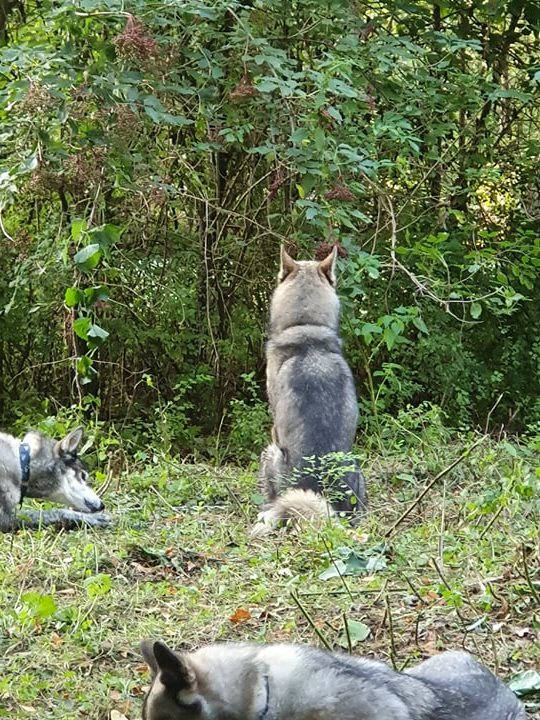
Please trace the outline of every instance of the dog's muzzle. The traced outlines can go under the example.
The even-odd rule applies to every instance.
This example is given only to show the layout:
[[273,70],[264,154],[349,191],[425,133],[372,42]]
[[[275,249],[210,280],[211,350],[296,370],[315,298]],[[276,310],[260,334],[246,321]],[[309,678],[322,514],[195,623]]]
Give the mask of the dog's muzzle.
[[103,511],[105,507],[103,502],[100,499],[98,503],[97,503],[89,501],[85,498],[85,504],[88,509],[89,512],[94,513]]

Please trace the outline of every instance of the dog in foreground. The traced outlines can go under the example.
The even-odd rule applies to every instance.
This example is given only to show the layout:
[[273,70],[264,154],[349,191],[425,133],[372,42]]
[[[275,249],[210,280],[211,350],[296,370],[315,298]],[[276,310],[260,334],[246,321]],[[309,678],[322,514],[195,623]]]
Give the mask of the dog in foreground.
[[272,443],[262,452],[259,475],[269,504],[260,514],[252,532],[253,537],[271,533],[283,519],[299,517],[329,516],[337,512],[350,514],[365,507],[366,497],[364,478],[354,459],[343,457],[351,451],[357,427],[358,409],[355,387],[351,371],[343,355],[339,327],[340,304],[335,289],[335,266],[337,251],[335,246],[332,253],[322,261],[294,261],[282,247],[278,283],[271,300],[268,342],[266,348],[267,372],[267,391],[273,422]]
[[[26,527],[34,528],[50,525],[56,525],[66,528],[85,526],[107,527],[110,522],[109,516],[101,512],[105,508],[100,498],[87,484],[88,474],[77,455],[77,450],[82,438],[82,428],[77,428],[61,440],[56,441],[36,431],[27,432],[22,441],[6,433],[0,433],[0,531],[5,532]],[[63,504],[74,509],[64,509],[38,511],[18,509],[25,497],[38,498]]]
[[190,654],[176,654],[161,642],[143,642],[140,649],[153,675],[152,685],[144,701],[142,720],[481,720],[526,720],[524,708],[512,692],[493,674],[466,652],[450,651],[434,656],[405,672],[396,672],[380,662],[325,651],[309,647],[283,644],[270,645],[228,644],[210,645]]

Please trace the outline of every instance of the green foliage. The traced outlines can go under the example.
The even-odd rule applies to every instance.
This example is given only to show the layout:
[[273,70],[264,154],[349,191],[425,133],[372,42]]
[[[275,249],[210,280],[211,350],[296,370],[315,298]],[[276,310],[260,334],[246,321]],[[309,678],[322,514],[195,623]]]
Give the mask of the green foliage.
[[[264,324],[281,241],[307,258],[322,242],[337,242],[347,255],[339,268],[347,351],[369,419],[427,401],[442,408],[449,425],[524,428],[538,417],[540,331],[537,148],[537,40],[540,18],[532,3],[427,4],[419,1],[358,3],[273,0],[263,3],[188,0],[180,5],[138,1],[86,0],[79,5],[46,0],[39,4],[11,5],[0,27],[0,227],[3,263],[0,272],[0,419],[5,426],[21,418],[42,418],[44,397],[59,407],[80,406],[85,415],[120,426],[126,443],[182,452],[234,457],[258,452],[267,422],[262,407]],[[251,374],[256,396],[246,390],[244,378]]]
[[230,403],[229,410],[229,425],[227,434],[227,443],[224,449],[218,443],[216,460],[225,457],[234,457],[239,463],[248,459],[254,460],[258,458],[262,449],[268,442],[270,431],[270,420],[266,404],[261,401],[261,394],[254,378],[254,372],[241,374],[244,384],[244,393],[247,399],[233,398]]

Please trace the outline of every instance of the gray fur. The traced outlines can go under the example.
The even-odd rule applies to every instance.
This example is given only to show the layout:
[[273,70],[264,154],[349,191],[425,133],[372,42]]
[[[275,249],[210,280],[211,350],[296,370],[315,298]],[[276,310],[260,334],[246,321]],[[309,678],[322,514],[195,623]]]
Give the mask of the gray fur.
[[[350,453],[357,428],[358,410],[354,380],[342,353],[342,343],[339,333],[339,300],[335,291],[335,265],[336,250],[323,261],[293,261],[283,249],[278,283],[271,300],[269,339],[266,349],[267,369],[267,391],[273,422],[273,443],[262,452],[259,474],[269,502],[273,503],[287,486],[323,493],[331,488],[329,500],[334,511],[349,513],[365,507],[366,497],[364,478],[359,468],[347,460],[348,470],[343,470],[338,479],[323,482],[331,455],[335,453]],[[275,508],[269,507],[260,516],[252,534],[263,534],[276,526]]]
[[[82,429],[78,428],[58,442],[36,431],[28,431],[22,441],[5,433],[0,433],[0,531],[5,532],[23,527],[35,528],[50,525],[56,525],[68,528],[87,525],[99,527],[109,526],[110,518],[102,512],[104,506],[100,498],[87,484],[88,473],[77,456],[77,449],[82,438]],[[19,456],[20,442],[30,445],[30,472],[26,496],[61,503],[75,509],[47,510],[42,512],[22,509],[18,514],[17,510],[22,498],[22,473]]]
[[465,652],[446,652],[421,663],[407,673],[400,673],[379,662],[301,646],[281,644],[273,645],[229,644],[210,645],[188,655],[177,655],[161,643],[145,642],[140,648],[152,672],[153,681],[144,703],[143,720],[337,720],[485,720],[525,720],[524,708],[511,691],[486,668]]

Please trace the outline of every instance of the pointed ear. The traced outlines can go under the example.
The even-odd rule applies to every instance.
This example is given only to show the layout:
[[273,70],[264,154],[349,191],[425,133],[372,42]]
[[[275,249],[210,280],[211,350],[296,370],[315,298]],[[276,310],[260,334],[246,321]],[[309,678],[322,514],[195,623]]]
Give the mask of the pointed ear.
[[[158,641],[154,641],[152,649],[153,657],[162,682],[172,694],[177,695],[180,691],[188,689],[194,685],[195,679],[194,673],[187,664],[185,658],[175,653],[164,644]],[[149,663],[152,670],[153,666]]]
[[319,264],[319,271],[329,282],[334,287],[336,280],[335,273],[335,269],[337,254],[337,247],[335,244],[330,254],[323,260]]
[[298,265],[296,261],[292,259],[286,251],[283,245],[281,247],[281,264],[280,271],[278,277],[278,282],[283,282],[286,278],[289,275],[297,269]]
[[153,651],[154,641],[145,640],[140,643],[139,649],[144,660],[150,668],[153,677],[157,676],[158,668],[156,659]]
[[56,448],[58,455],[75,455],[78,447],[82,439],[83,433],[82,427],[78,427],[57,443]]

